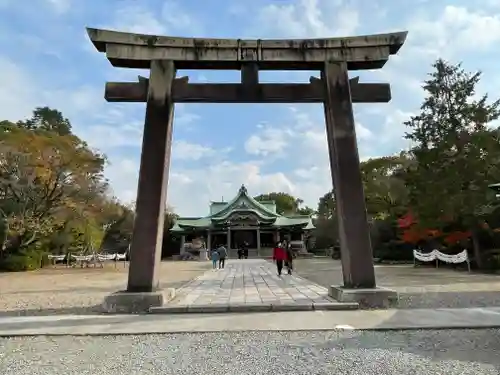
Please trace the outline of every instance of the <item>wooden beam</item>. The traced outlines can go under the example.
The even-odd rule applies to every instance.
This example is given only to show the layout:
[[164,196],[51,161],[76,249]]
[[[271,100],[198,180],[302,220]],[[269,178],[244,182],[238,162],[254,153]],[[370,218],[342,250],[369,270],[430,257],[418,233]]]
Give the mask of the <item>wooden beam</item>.
[[243,65],[242,63],[241,74],[241,82],[242,84],[250,87],[250,86],[254,87],[258,85],[259,81],[259,74],[258,65],[255,63],[244,63]]
[[[260,84],[256,85],[254,90],[248,90],[246,86],[231,83],[225,84],[187,83],[185,77],[176,79],[173,84],[173,101],[179,103],[319,103],[324,101],[324,86],[319,78],[315,83],[286,83]],[[110,102],[146,102],[148,82],[141,79],[141,82],[107,82],[105,90],[105,99]],[[352,79],[351,84],[352,103],[385,103],[391,100],[390,84],[380,83],[355,83]]]

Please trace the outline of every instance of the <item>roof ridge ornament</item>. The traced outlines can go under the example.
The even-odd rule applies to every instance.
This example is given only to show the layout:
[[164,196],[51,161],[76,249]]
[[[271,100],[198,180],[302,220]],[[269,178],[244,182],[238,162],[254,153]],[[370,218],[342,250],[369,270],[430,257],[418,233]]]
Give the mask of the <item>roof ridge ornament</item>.
[[242,194],[246,194],[248,193],[247,189],[244,184],[242,184],[239,190],[239,193]]

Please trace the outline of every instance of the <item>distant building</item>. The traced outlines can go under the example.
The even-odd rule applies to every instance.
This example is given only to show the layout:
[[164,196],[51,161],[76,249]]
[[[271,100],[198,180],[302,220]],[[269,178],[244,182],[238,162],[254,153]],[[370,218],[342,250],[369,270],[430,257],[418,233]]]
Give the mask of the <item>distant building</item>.
[[268,255],[270,251],[264,251],[272,248],[277,241],[287,239],[294,241],[303,241],[306,233],[314,228],[311,217],[303,215],[296,215],[286,216],[276,213],[276,206],[274,201],[258,202],[253,197],[249,196],[246,187],[242,185],[236,197],[228,202],[212,202],[210,206],[210,214],[205,217],[188,218],[184,217],[178,218],[172,228],[171,232],[181,235],[181,248],[185,242],[202,237],[206,239],[207,248],[210,249],[217,245],[225,245],[229,250],[240,248],[245,242],[249,249],[256,251],[257,255]]

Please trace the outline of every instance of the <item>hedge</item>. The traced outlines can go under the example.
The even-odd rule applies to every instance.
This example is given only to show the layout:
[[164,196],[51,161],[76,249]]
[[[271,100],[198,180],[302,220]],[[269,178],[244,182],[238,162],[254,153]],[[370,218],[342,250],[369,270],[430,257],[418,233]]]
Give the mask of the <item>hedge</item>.
[[0,270],[2,271],[13,272],[28,271],[37,269],[45,266],[50,264],[50,261],[48,257],[48,253],[37,251],[27,251],[8,255],[4,258],[0,258]]

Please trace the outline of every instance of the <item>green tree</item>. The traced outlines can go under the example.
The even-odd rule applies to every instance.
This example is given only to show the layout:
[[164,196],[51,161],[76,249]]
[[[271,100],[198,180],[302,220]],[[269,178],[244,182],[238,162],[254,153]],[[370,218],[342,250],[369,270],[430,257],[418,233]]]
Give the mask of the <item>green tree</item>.
[[306,207],[302,207],[298,208],[297,213],[297,214],[306,216],[310,216],[314,214],[315,214],[315,210],[308,206],[304,206]]
[[270,201],[274,201],[276,205],[276,212],[282,215],[293,214],[297,214],[299,210],[300,206],[303,202],[302,199],[293,196],[287,193],[281,192],[270,192],[272,193],[262,194],[253,198],[260,202]]
[[32,117],[25,121],[18,122],[18,126],[24,127],[30,130],[40,130],[51,131],[56,133],[60,135],[67,135],[72,134],[70,121],[66,118],[63,115],[60,111],[46,107],[37,107],[33,112]]
[[500,140],[498,130],[490,127],[491,122],[500,117],[500,99],[489,103],[487,95],[476,96],[476,87],[480,80],[481,73],[469,73],[463,70],[460,64],[454,65],[439,59],[433,66],[434,70],[423,87],[427,94],[419,113],[404,124],[410,129],[406,136],[413,144],[411,151],[415,161],[408,169],[406,177],[411,206],[423,226],[439,228],[451,223],[457,223],[473,232],[473,244],[477,266],[482,267],[482,259],[479,246],[478,235],[484,215],[490,211],[494,202],[494,194],[487,188],[489,184],[500,181]]
[[47,236],[68,217],[73,217],[79,209],[82,215],[93,208],[92,201],[96,194],[103,194],[107,187],[102,175],[105,159],[87,148],[83,142],[73,135],[60,135],[51,131],[39,130],[35,131],[22,127],[15,127],[5,132],[0,132],[0,211],[7,228],[7,244],[10,249],[20,249],[29,245],[39,237]]
[[338,224],[336,202],[333,192],[328,192],[319,199],[317,211],[316,212],[314,236],[316,239],[316,248],[325,248],[333,246],[338,242]]
[[408,190],[405,185],[404,172],[407,167],[413,162],[404,152],[399,155],[386,157],[374,158],[365,161],[361,163],[361,168],[367,212],[370,219],[379,220],[393,219],[407,212],[408,206]]

